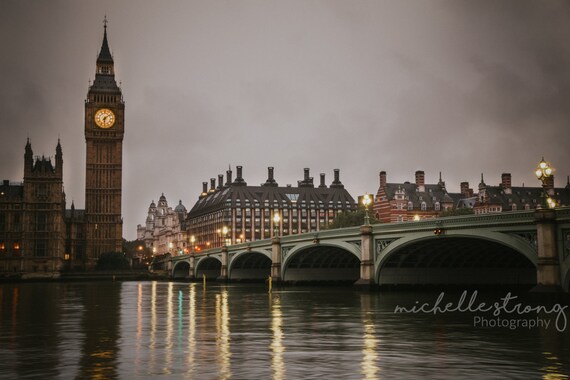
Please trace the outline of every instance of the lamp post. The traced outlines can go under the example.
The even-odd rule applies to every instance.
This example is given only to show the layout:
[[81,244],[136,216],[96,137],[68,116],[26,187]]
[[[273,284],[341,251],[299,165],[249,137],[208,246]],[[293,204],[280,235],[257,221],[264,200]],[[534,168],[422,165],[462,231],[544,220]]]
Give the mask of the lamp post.
[[555,208],[556,203],[553,199],[548,196],[547,192],[548,180],[551,176],[553,172],[553,168],[551,167],[549,163],[544,160],[543,156],[537,167],[535,171],[536,177],[542,182],[542,186],[543,190],[541,199],[542,197],[541,207],[546,208]]
[[367,192],[362,198],[362,204],[364,205],[365,211],[364,225],[370,225],[370,222],[368,208],[372,201],[370,196]]
[[275,211],[273,218],[274,234],[274,238],[275,238],[279,237],[279,233],[280,229],[279,226],[281,218],[280,217],[279,211]]
[[229,230],[227,226],[223,226],[221,230],[222,235],[223,239],[223,245],[227,246],[228,244],[227,233],[228,235]]

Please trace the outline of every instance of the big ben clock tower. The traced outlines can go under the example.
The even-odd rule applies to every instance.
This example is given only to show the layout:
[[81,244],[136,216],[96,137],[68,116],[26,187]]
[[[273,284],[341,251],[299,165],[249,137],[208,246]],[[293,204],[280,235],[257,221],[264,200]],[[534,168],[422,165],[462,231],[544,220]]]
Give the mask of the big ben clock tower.
[[114,62],[107,42],[107,23],[105,19],[104,36],[100,52],[97,59],[95,79],[89,89],[85,103],[86,174],[85,212],[86,222],[86,264],[88,268],[93,268],[101,254],[107,252],[122,252],[122,221],[121,206],[122,184],[122,144],[124,133],[124,103],[121,90],[117,85],[114,74]]

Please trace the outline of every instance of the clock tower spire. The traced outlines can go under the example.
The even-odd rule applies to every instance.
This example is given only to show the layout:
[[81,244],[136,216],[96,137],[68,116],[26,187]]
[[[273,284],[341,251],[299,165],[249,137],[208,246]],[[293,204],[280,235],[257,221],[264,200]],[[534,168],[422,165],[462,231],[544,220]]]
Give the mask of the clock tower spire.
[[87,268],[93,268],[101,254],[108,252],[120,252],[122,248],[122,215],[121,208],[122,186],[122,143],[124,135],[124,103],[121,90],[115,81],[114,62],[109,46],[107,35],[107,20],[105,16],[103,41],[96,62],[96,72],[94,81],[89,88],[85,102],[86,175],[85,215],[86,219],[86,257],[85,264]]

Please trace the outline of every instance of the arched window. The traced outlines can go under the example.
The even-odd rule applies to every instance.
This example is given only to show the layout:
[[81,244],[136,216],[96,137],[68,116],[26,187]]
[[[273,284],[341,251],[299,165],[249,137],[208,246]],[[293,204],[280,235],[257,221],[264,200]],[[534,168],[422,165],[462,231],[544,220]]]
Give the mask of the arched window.
[[425,201],[424,200],[421,204],[421,210],[424,211],[426,210],[427,206]]
[[434,207],[436,211],[439,211],[440,209],[440,204],[439,202],[435,202],[435,203]]
[[413,202],[409,201],[407,207],[408,210],[413,210]]
[[516,203],[512,203],[512,211],[516,211],[517,210],[517,206]]

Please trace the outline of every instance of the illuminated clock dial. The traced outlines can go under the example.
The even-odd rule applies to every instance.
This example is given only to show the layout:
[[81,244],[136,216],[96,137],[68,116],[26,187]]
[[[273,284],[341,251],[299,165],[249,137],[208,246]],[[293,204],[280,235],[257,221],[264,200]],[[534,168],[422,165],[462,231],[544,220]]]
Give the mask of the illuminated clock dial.
[[98,110],[95,114],[94,120],[99,127],[105,129],[110,128],[114,125],[115,121],[115,116],[114,114],[111,110],[104,108]]

